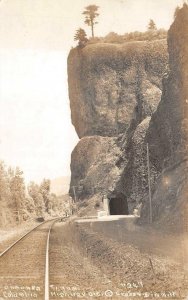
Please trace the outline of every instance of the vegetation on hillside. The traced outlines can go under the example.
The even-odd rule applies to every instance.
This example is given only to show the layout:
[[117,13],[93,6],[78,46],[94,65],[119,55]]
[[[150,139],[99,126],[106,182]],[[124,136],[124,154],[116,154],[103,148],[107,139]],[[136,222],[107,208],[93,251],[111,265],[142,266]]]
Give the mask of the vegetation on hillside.
[[76,31],[74,38],[75,41],[78,41],[78,46],[80,47],[84,47],[88,41],[86,33],[84,29],[80,28]]
[[81,34],[79,39],[77,33],[74,35],[78,37],[74,40],[78,40],[78,47],[82,47],[88,45],[86,44],[105,43],[109,43],[120,44],[128,42],[139,41],[147,41],[162,40],[167,38],[167,31],[164,29],[157,29],[153,30],[149,29],[144,32],[136,31],[120,35],[114,32],[111,32],[104,37],[98,37],[87,39],[87,38],[86,34],[84,37],[84,41],[82,43],[82,38]]
[[92,38],[89,39],[88,43],[115,43],[119,44],[128,42],[137,41],[149,41],[165,39],[167,38],[167,31],[164,29],[158,29],[154,30],[148,30],[144,32],[137,31],[123,34],[124,35],[120,35],[114,32],[110,32],[109,34],[104,37],[100,37]]
[[51,216],[57,215],[65,210],[66,203],[62,199],[58,197],[53,193],[50,192],[50,179],[44,179],[41,184],[37,184],[34,182],[30,182],[27,188],[26,187],[22,171],[17,167],[14,169],[5,165],[3,161],[0,161],[0,227],[8,225],[20,224],[22,222],[36,217],[48,215]]
[[99,15],[98,11],[99,7],[95,5],[90,5],[85,8],[85,9],[83,13],[85,16],[85,24],[86,24],[91,27],[91,36],[92,37],[88,38],[84,29],[80,28],[76,31],[74,38],[75,41],[79,41],[77,47],[83,48],[84,47],[89,43],[89,44],[94,43],[115,43],[119,44],[131,41],[149,41],[165,39],[167,38],[167,31],[164,29],[158,29],[153,19],[150,19],[147,26],[146,31],[144,32],[137,31],[123,34],[121,35],[115,32],[111,32],[104,37],[96,37],[94,34],[94,28],[96,24],[97,24],[96,19]]

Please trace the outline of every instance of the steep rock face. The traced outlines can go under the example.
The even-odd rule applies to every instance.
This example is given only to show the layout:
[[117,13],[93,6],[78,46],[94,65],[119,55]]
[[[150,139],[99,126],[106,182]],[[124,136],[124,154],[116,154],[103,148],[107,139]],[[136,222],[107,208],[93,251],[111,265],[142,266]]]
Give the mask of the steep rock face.
[[[178,219],[183,209],[186,209],[187,187],[188,183],[187,166],[188,120],[188,7],[185,3],[183,8],[179,10],[175,19],[168,33],[169,68],[169,73],[163,78],[163,91],[162,98],[157,110],[152,117],[147,134],[147,140],[150,146],[150,156],[152,165],[158,173],[163,172],[156,184],[153,196],[153,216],[154,220],[158,220],[162,217],[164,221],[166,216],[170,211],[172,224],[174,218]],[[147,204],[143,212],[143,216],[147,215]]]
[[77,48],[71,50],[68,59],[68,70],[69,92],[72,121],[79,137],[96,135],[105,136],[115,136],[120,133],[124,133],[129,127],[131,123],[136,122],[138,123],[154,112],[161,98],[161,81],[165,68],[167,60],[166,41],[154,41],[152,42],[132,42],[119,45],[115,44],[92,44],[87,46],[83,49]]
[[[71,181],[70,194],[74,197],[74,188],[79,199],[85,199],[98,194],[101,200],[101,194],[123,193],[128,201],[130,214],[136,205],[147,194],[147,177],[146,150],[145,138],[151,116],[156,109],[161,97],[162,84],[161,79],[167,67],[167,60],[166,41],[157,41],[153,42],[136,42],[123,45],[99,44],[89,45],[82,49],[75,49],[71,50],[68,61],[70,103],[71,107],[72,121],[81,139],[72,154],[71,165]],[[154,171],[151,178],[156,178]]]
[[180,154],[187,142],[187,129],[188,107],[188,33],[188,8],[186,4],[179,12],[168,33],[169,68],[169,74],[164,77],[163,82],[163,93],[161,101],[155,114],[153,115],[148,133],[148,140],[152,148],[151,159],[162,163],[157,166],[160,170],[162,169],[164,160],[174,156],[175,152]]
[[[157,224],[158,222],[161,227],[165,226],[166,229],[173,231],[178,231],[182,232],[188,229],[188,224],[187,220],[188,212],[187,200],[188,190],[188,163],[187,159],[182,159],[184,160],[178,161],[174,160],[172,164],[167,168],[163,170],[156,183],[156,188],[153,194],[152,201],[152,211],[153,221]],[[142,211],[142,221],[144,218],[144,222],[148,222],[149,210],[149,205],[145,205]]]
[[[81,199],[96,193],[103,193],[104,191],[113,190],[114,186],[114,183],[120,175],[120,169],[116,165],[118,160],[121,155],[121,151],[116,143],[116,139],[112,137],[108,138],[109,137],[92,136],[94,137],[83,137],[75,148],[72,153],[71,160],[71,174],[72,172],[71,184],[72,188],[74,186],[78,197]],[[70,191],[73,196],[73,190],[70,190]]]
[[[152,195],[152,213],[153,221],[160,226],[178,229],[182,229],[188,227],[187,219],[188,213],[187,197],[188,193],[188,157],[187,153],[188,137],[188,7],[185,3],[183,8],[178,11],[175,19],[168,33],[169,64],[167,69],[167,55],[165,42],[131,43],[124,45],[111,45],[105,44],[90,45],[83,49],[75,49],[71,51],[69,58],[69,90],[73,123],[80,137],[83,137],[73,152],[72,157],[71,169],[72,173],[71,184],[78,186],[79,199],[83,199],[94,195],[93,199],[101,198],[101,194],[113,193],[113,194],[123,193],[128,204],[130,214],[136,204],[142,202],[141,222],[148,222],[149,210],[146,152],[146,146],[148,142],[149,149]],[[160,102],[161,88],[162,90],[162,97]]]
[[[144,199],[148,198],[148,180],[147,157],[147,153],[146,136],[148,128],[150,123],[151,117],[147,117],[138,125],[133,134],[127,146],[124,150],[125,154],[128,158],[127,164],[123,163],[122,170],[122,177],[121,175],[119,190],[121,190],[127,195],[129,206],[130,211],[134,211],[132,209]],[[151,181],[153,185],[158,174],[152,166],[151,171]]]

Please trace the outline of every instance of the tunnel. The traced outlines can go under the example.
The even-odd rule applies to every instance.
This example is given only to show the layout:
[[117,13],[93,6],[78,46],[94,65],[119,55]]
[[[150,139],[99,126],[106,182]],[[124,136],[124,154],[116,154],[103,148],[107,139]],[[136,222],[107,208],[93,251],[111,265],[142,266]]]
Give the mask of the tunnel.
[[113,194],[108,197],[109,201],[109,211],[110,215],[128,215],[129,213],[128,209],[128,205],[127,200],[125,195],[121,193],[117,193],[119,194]]

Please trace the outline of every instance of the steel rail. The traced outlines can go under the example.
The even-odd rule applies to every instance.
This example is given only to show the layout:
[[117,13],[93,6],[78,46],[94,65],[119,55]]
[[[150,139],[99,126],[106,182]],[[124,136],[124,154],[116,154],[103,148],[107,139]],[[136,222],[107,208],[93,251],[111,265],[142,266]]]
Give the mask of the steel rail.
[[62,219],[66,219],[66,217],[62,218],[62,217],[55,220],[54,221],[51,225],[48,232],[46,247],[46,255],[45,262],[46,260],[45,267],[45,281],[44,300],[49,300],[50,298],[50,291],[49,287],[50,283],[49,274],[50,266],[49,255],[50,241],[50,237],[51,231],[54,225],[57,221]]
[[19,239],[14,242],[7,248],[2,252],[0,254],[0,258],[4,255],[17,244],[22,240],[36,229],[44,224],[53,220],[52,218],[51,220],[47,220],[41,223],[30,230],[25,234],[19,238]]
[[0,258],[16,245],[22,240],[26,237],[36,229],[41,226],[48,222],[52,222],[49,229],[48,228],[48,233],[47,237],[46,246],[45,265],[45,272],[44,277],[45,275],[44,290],[44,300],[49,300],[50,298],[50,294],[49,283],[50,285],[49,278],[49,271],[50,267],[49,256],[50,238],[51,231],[54,225],[58,220],[67,219],[67,217],[58,217],[58,218],[47,220],[41,223],[30,230],[25,234],[22,236],[7,248],[1,253],[0,254]]
[[46,260],[45,269],[45,287],[44,300],[49,300],[50,298],[50,288],[49,290],[50,283],[50,275],[49,277],[50,273],[49,275],[50,267],[49,253],[50,243],[50,237],[51,231],[55,223],[59,220],[67,219],[67,217],[65,217],[61,218],[63,217],[59,218],[55,220],[54,221],[51,225],[48,232],[46,247],[46,255],[45,262]]
[[46,247],[46,251],[45,266],[45,287],[44,300],[49,300],[49,243],[51,230],[53,226],[57,221],[56,219],[51,225],[48,232]]

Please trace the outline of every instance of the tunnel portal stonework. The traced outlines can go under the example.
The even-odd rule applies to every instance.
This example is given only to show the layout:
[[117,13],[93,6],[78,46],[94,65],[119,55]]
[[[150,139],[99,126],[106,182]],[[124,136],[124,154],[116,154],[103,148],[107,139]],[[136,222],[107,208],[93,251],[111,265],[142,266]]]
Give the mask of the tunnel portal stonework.
[[109,196],[108,195],[109,203],[109,211],[110,215],[128,215],[129,213],[127,200],[125,195],[121,193],[117,194],[113,194]]

